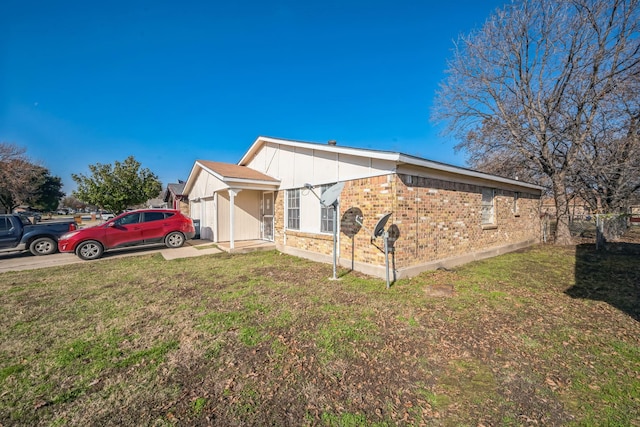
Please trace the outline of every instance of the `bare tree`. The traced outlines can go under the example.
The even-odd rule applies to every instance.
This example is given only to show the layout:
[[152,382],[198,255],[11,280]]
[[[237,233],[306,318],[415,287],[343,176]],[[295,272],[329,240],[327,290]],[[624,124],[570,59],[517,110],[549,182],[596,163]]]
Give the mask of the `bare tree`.
[[460,39],[448,64],[447,76],[437,93],[433,119],[446,123],[448,131],[458,139],[457,149],[467,149],[471,166],[486,166],[488,158],[521,168],[525,177],[530,177],[542,184],[548,184],[555,201],[557,221],[556,243],[570,243],[568,199],[574,194],[573,186],[580,181],[573,175],[584,156],[594,152],[591,146],[602,142],[611,143],[616,139],[597,139],[598,125],[621,116],[619,101],[620,94],[637,76],[640,61],[639,0],[518,0],[495,12],[480,30]]
[[61,201],[61,203],[62,207],[69,208],[76,210],[83,209],[87,207],[87,204],[79,200],[75,197],[72,195],[64,197]]
[[631,196],[640,190],[640,65],[636,73],[636,79],[619,91],[611,107],[604,105],[594,124],[594,130],[588,139],[582,154],[574,165],[572,174],[576,191],[598,212],[626,212],[635,199]]
[[12,212],[14,208],[28,201],[38,194],[44,174],[47,170],[41,166],[31,162],[25,154],[25,149],[12,144],[4,143],[0,143],[0,205],[4,207],[7,212]]

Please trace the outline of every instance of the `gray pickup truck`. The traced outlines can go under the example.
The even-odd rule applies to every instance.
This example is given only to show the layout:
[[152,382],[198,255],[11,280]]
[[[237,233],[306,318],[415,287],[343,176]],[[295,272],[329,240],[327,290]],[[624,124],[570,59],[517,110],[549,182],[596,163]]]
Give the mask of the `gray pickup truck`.
[[34,255],[47,255],[57,252],[57,240],[61,235],[70,231],[76,230],[77,226],[75,220],[63,220],[47,221],[40,223],[33,224],[27,217],[15,214],[0,214],[0,253],[9,252],[24,252],[29,251]]

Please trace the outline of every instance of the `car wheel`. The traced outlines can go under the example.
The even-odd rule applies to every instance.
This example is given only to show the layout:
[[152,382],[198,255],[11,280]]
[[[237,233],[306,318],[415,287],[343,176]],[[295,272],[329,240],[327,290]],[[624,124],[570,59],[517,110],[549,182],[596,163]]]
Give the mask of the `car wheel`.
[[78,257],[84,260],[92,260],[97,259],[101,257],[104,251],[103,245],[96,241],[90,240],[82,243],[77,247],[76,252]]
[[29,249],[32,254],[38,256],[44,255],[48,255],[54,253],[57,249],[57,244],[53,239],[46,237],[36,239],[30,244]]
[[185,241],[185,238],[183,234],[179,232],[173,232],[168,234],[165,238],[165,245],[169,248],[177,248],[182,247]]

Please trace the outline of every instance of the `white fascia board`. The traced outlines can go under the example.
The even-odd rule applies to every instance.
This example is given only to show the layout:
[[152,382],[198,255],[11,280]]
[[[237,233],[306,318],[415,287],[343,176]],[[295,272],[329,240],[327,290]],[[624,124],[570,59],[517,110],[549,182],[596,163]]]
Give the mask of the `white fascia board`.
[[266,137],[258,137],[251,147],[243,157],[238,164],[241,165],[249,161],[250,157],[256,152],[263,143],[270,143],[321,151],[396,162],[396,164],[408,164],[479,179],[505,183],[535,190],[543,191],[544,187],[537,185],[472,170],[403,154],[402,153],[344,147],[337,145],[327,145]]
[[259,137],[256,140],[238,163],[238,165],[243,165],[247,163],[251,157],[259,148],[262,144],[269,143],[302,148],[319,151],[364,157],[384,160],[399,161],[399,153],[353,148],[336,145],[332,145],[297,141],[265,137]]
[[240,187],[244,189],[248,189],[248,186],[255,186],[255,189],[268,187],[276,189],[280,186],[280,181],[268,181],[247,179],[235,178],[225,178],[220,180],[231,187]]
[[239,184],[243,186],[252,185],[265,186],[272,186],[276,188],[279,186],[280,182],[279,180],[273,181],[269,181],[250,179],[230,177],[225,177],[214,171],[197,162],[200,167],[201,168],[209,173],[222,182],[228,185],[228,186],[233,187],[233,184]]
[[191,189],[195,182],[196,178],[198,174],[196,169],[201,169],[201,165],[196,161],[193,167],[192,168],[184,187],[183,193],[187,195],[188,195]]
[[451,173],[465,176],[475,178],[504,183],[541,191],[543,191],[544,187],[538,185],[507,178],[501,177],[464,168],[446,164],[404,155],[399,155],[399,162]]

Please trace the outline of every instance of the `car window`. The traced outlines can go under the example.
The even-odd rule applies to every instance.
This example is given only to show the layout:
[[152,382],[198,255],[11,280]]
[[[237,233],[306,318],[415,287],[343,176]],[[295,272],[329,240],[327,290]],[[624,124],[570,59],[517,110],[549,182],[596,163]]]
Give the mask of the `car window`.
[[0,231],[8,231],[12,228],[12,224],[10,220],[7,218],[3,218],[5,217],[1,218],[0,219]]
[[166,212],[164,215],[165,218],[169,218],[175,215],[175,213],[173,212]]
[[131,213],[120,218],[116,221],[117,225],[124,225],[135,224],[140,222],[140,213]]
[[30,220],[27,216],[21,215],[18,216],[23,224],[24,225],[31,225],[31,221]]
[[145,212],[144,215],[144,222],[146,222],[160,220],[164,219],[165,217],[163,212]]

